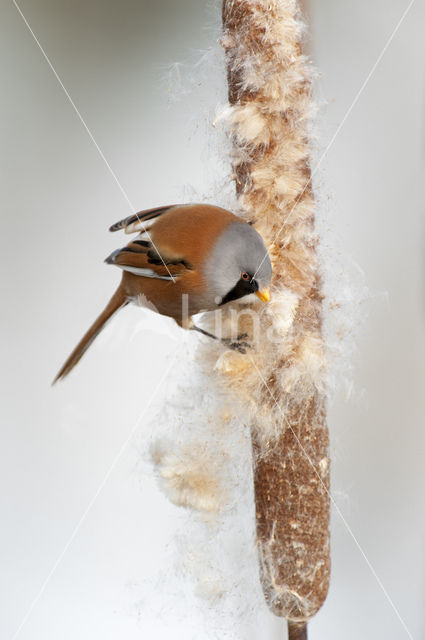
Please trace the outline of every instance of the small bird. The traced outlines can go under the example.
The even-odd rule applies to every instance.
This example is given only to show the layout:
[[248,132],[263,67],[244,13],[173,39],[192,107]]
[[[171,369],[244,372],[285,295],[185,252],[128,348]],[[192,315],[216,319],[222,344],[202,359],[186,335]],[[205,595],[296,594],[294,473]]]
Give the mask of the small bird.
[[[217,339],[214,335],[194,325],[190,316],[205,311],[214,310],[227,303],[254,293],[265,303],[271,298],[268,288],[271,277],[271,262],[262,238],[254,228],[229,211],[219,207],[205,204],[186,204],[165,206],[139,212],[120,221],[110,227],[112,232],[124,229],[126,234],[139,232],[136,237],[124,247],[113,252],[105,261],[123,270],[121,283],[104,310],[85,334],[58,373],[53,383],[65,377],[78,362],[87,349],[114,313],[131,302],[150,304],[159,314],[173,318],[181,327],[198,331],[212,338]],[[238,349],[238,343],[227,342],[228,346]]]

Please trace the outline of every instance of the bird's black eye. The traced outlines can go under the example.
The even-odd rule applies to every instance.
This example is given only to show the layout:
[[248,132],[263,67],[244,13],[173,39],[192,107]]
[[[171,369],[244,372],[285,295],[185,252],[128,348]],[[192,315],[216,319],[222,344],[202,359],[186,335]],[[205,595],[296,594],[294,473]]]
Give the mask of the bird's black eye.
[[244,280],[250,280],[251,278],[251,277],[247,272],[243,272],[241,275],[241,278]]

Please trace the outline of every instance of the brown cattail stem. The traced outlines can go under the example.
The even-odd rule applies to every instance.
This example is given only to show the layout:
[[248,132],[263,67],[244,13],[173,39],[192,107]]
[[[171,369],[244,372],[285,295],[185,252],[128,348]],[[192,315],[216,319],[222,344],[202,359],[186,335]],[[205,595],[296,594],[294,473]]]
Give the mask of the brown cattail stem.
[[307,627],[307,623],[294,623],[288,620],[288,640],[308,640]]
[[[230,355],[226,362],[226,374],[244,379],[238,393],[249,397],[257,407],[251,418],[257,534],[262,587],[269,607],[277,615],[287,617],[290,640],[307,638],[307,622],[323,604],[328,590],[330,571],[329,538],[329,448],[326,420],[326,363],[322,334],[322,301],[314,225],[314,204],[311,180],[308,121],[312,110],[310,69],[302,52],[297,0],[223,0],[223,46],[226,52],[230,110],[228,115],[233,146],[233,170],[240,207],[267,241],[273,264],[273,299],[278,303],[275,312],[265,311],[261,317],[262,331],[246,361]],[[270,328],[283,337],[279,343],[265,337]]]

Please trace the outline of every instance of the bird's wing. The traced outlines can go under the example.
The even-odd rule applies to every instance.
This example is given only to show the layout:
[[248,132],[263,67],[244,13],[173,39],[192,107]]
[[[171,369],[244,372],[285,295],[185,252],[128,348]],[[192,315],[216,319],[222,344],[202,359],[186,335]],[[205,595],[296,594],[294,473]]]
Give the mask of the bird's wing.
[[135,232],[143,232],[150,226],[155,219],[177,206],[178,205],[170,205],[141,211],[121,220],[110,227],[108,231],[114,232],[123,229],[127,234]]
[[150,240],[140,239],[136,238],[126,246],[115,251],[106,258],[105,263],[117,266],[122,269],[140,276],[173,281],[192,268],[191,264],[181,257],[168,255],[164,253],[155,245]]

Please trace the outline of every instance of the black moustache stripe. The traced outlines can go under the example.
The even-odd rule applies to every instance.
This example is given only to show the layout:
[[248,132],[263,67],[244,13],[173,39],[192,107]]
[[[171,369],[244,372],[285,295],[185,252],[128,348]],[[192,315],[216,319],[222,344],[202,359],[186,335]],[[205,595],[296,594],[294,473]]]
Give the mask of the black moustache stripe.
[[240,278],[237,283],[222,299],[220,306],[234,300],[236,300],[255,292],[259,290],[258,283],[252,279],[248,280]]

